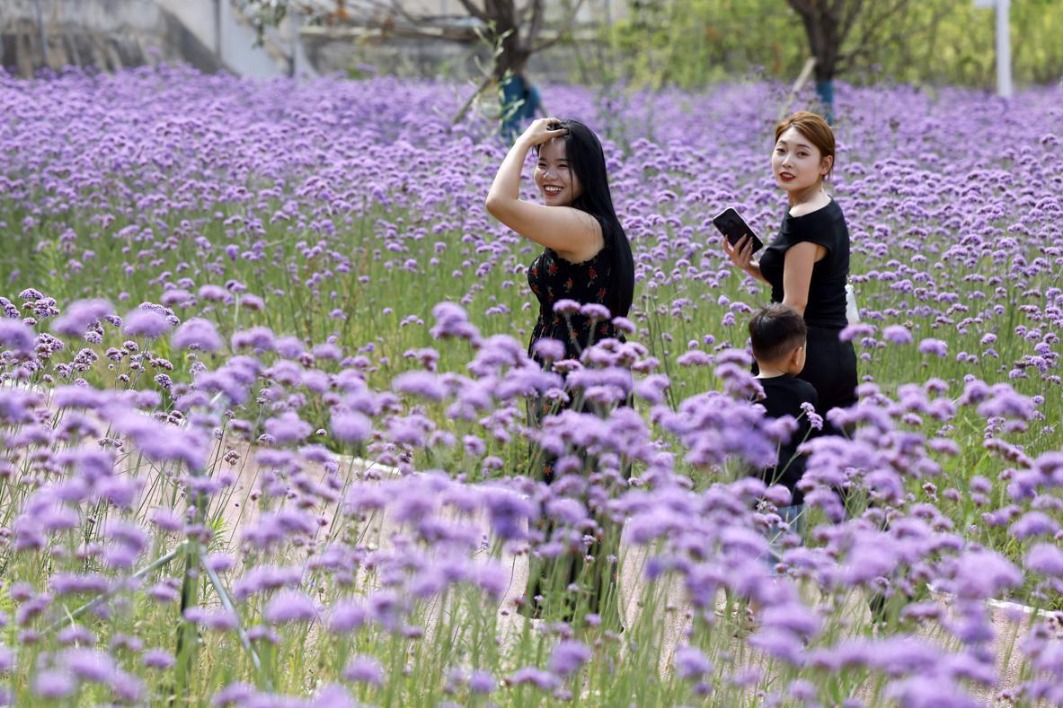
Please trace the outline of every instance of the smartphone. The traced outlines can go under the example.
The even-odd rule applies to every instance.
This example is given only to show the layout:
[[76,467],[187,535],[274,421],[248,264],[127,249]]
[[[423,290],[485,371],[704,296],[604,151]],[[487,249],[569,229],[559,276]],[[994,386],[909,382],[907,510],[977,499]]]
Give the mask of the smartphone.
[[731,245],[736,245],[743,235],[750,235],[752,242],[752,252],[756,252],[763,247],[763,243],[746,223],[733,207],[730,207],[712,219],[712,223],[722,234],[726,236]]

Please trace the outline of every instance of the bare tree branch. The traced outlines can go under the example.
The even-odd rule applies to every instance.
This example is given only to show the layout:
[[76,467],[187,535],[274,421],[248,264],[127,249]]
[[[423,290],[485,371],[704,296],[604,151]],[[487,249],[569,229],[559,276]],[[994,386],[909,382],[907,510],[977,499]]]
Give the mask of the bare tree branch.
[[[577,15],[583,4],[584,0],[576,0],[564,19],[561,26],[566,28],[571,27]],[[537,53],[556,45],[564,36],[564,32],[559,32],[557,35],[532,47],[531,52]]]
[[478,19],[486,23],[489,21],[486,11],[478,7],[470,0],[459,0],[459,2],[469,15]]
[[401,2],[394,0],[385,6],[387,11],[397,13],[408,22],[412,24],[416,24],[416,19],[407,12]]
[[529,0],[524,5],[517,8],[516,10],[516,14],[521,23],[526,23],[531,19],[535,4],[534,0]]
[[542,29],[544,19],[543,15],[545,10],[543,0],[532,0],[529,4],[532,13],[526,34],[524,40],[526,46],[530,47],[534,46]]
[[817,61],[815,70],[817,81],[829,81],[838,73],[852,69],[858,58],[870,55],[881,45],[885,27],[889,21],[911,4],[910,0],[787,0],[788,4],[801,18],[805,28],[811,52]]
[[[847,0],[845,8],[846,12],[843,12],[844,17],[840,17],[839,28],[837,37],[839,46],[843,45],[851,32],[857,21],[863,13],[864,4],[862,0]],[[883,4],[880,1],[879,5]]]
[[[357,16],[360,24],[383,35],[440,39],[469,43],[476,39],[486,40],[494,49],[490,74],[458,113],[457,121],[467,112],[470,105],[495,82],[503,82],[508,76],[521,74],[532,55],[553,45],[568,35],[568,29],[582,5],[584,0],[564,0],[570,7],[556,36],[543,41],[542,34],[547,25],[546,16],[548,0],[457,0],[464,14],[445,17],[431,14],[428,10],[418,9],[413,0],[335,0],[337,11],[330,13],[330,22],[342,13],[342,20],[348,21]],[[272,11],[266,23],[278,24],[285,11],[309,0],[226,0],[236,3],[255,3]],[[472,18],[483,24],[479,27],[469,23],[444,21],[459,18]],[[317,10],[321,12],[321,0],[317,0]]]
[[455,125],[463,119],[473,104],[494,82],[494,75],[487,76],[474,93],[470,96],[451,120],[451,124]]
[[846,10],[855,10],[854,14],[858,14],[861,0],[832,0],[826,10],[826,13],[840,23],[842,16],[846,14]]
[[851,39],[849,43],[851,48],[838,56],[837,63],[837,73],[846,73],[856,67],[859,61],[873,56],[880,46],[900,40],[902,29],[883,30],[894,25],[893,20],[897,19],[911,4],[910,0],[881,0],[868,6],[867,11],[859,23],[859,30]]

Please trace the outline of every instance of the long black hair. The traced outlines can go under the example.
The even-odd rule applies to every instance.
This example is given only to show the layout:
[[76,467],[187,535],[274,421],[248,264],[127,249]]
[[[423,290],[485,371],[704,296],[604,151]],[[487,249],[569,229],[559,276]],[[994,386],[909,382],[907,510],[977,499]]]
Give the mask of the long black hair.
[[634,262],[629,240],[616,214],[608,181],[604,152],[598,137],[585,124],[573,119],[562,119],[559,126],[568,130],[564,137],[567,161],[572,172],[582,187],[582,194],[573,202],[572,206],[593,216],[599,221],[603,232],[604,246],[611,256],[611,284],[604,304],[608,307],[613,317],[625,317],[629,314],[634,294]]

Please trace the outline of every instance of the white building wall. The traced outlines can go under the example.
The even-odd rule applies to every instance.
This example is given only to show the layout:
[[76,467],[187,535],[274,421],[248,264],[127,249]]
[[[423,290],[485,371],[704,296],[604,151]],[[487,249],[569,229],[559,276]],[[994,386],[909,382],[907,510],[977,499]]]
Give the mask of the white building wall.
[[[232,5],[231,0],[0,0],[0,32],[5,38],[4,60],[27,76],[43,66],[39,28],[43,24],[49,65],[53,70],[65,65],[91,63],[106,68],[117,68],[127,61],[191,61],[207,71],[222,67],[238,75],[254,77],[309,76],[336,71],[344,71],[358,59],[358,55],[376,53],[380,58],[408,56],[411,66],[420,55],[444,57],[454,65],[459,79],[463,64],[474,64],[472,57],[483,53],[478,46],[393,37],[376,47],[358,45],[358,28],[316,28],[308,34],[303,31],[303,17],[287,18],[280,28],[268,28],[260,45],[256,30]],[[621,17],[627,0],[584,0],[575,24],[591,25]],[[467,16],[459,0],[400,0],[412,15],[458,18]],[[562,0],[545,0],[548,13],[545,35],[555,31],[570,4]],[[308,0],[325,13],[336,8],[336,0]],[[361,0],[345,0],[351,16],[356,18]],[[18,61],[11,61],[9,49],[17,45]],[[91,51],[68,51],[91,45]],[[118,53],[112,48],[116,41],[123,47]],[[41,21],[38,25],[37,7],[41,10]],[[551,53],[565,53],[560,46]],[[365,60],[375,63],[375,59],[366,55]]]
[[[95,37],[97,44],[106,44],[107,37],[119,37],[125,42],[139,45],[146,54],[158,49],[170,36],[174,20],[207,51],[216,55],[222,65],[235,74],[256,77],[288,76],[293,70],[292,47],[298,43],[297,27],[287,21],[281,28],[268,30],[260,46],[256,30],[233,9],[230,0],[0,0],[0,34],[28,36],[32,39],[32,66],[43,66],[39,37],[42,28],[47,43],[49,67],[57,68],[64,63],[77,63],[75,58],[57,50],[72,43],[63,40],[74,35]],[[305,60],[297,67],[302,74],[313,72]],[[161,51],[160,57],[167,60],[173,58]],[[297,59],[303,55],[298,51],[293,54]]]
[[219,46],[219,37],[217,17],[217,12],[219,1],[228,2],[228,0],[152,0],[163,9],[169,12],[176,18],[206,46],[216,51]]

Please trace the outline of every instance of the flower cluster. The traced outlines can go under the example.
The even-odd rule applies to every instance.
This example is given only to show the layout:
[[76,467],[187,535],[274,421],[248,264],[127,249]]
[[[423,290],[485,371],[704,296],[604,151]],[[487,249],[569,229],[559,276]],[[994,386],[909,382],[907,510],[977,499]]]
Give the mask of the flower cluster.
[[[756,83],[721,87],[710,96],[632,94],[626,113],[592,91],[552,86],[550,103],[593,124],[604,137],[615,200],[635,251],[638,298],[620,340],[605,340],[568,361],[558,341],[527,342],[536,307],[524,279],[533,250],[479,208],[504,149],[481,118],[450,126],[455,87],[390,79],[255,83],[159,67],[110,77],[68,73],[28,83],[0,76],[1,224],[11,241],[0,296],[0,541],[6,702],[159,703],[172,700],[232,705],[462,704],[584,700],[606,704],[835,702],[964,705],[981,700],[1063,703],[1058,612],[1063,611],[1063,453],[1055,427],[1063,411],[1059,366],[1063,295],[1055,279],[1063,247],[1055,158],[1059,89],[1023,92],[1007,105],[967,92],[839,87],[839,158],[832,190],[849,217],[862,322],[843,331],[860,355],[860,404],[828,416],[847,435],[806,441],[805,517],[788,517],[789,492],[749,474],[772,463],[794,426],[763,418],[741,322],[768,294],[727,265],[708,220],[727,204],[769,233],[783,205],[764,176],[765,116],[774,114],[778,87]],[[1021,622],[999,607],[1004,600],[1027,607]],[[562,309],[602,318],[609,314],[569,302]],[[540,565],[556,571],[540,585],[527,578]]]

